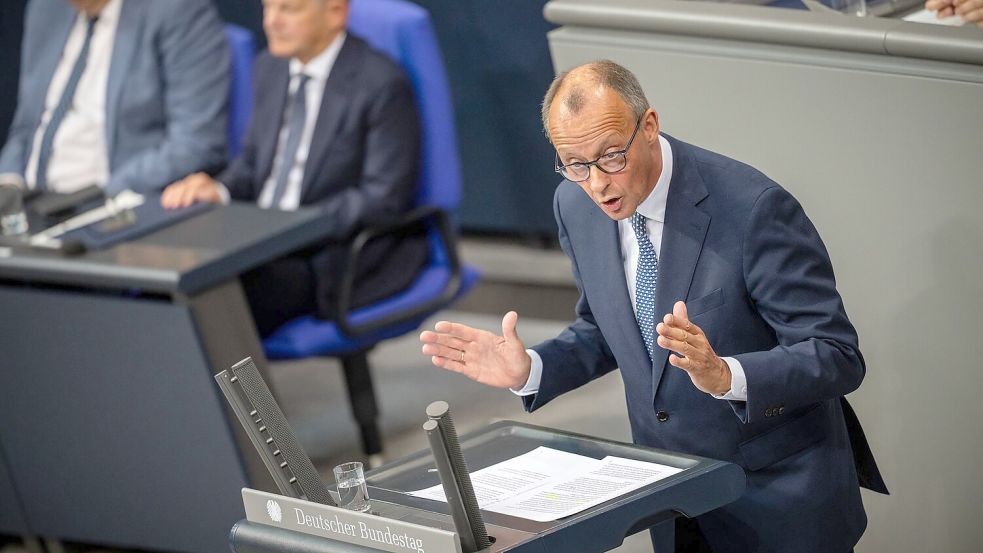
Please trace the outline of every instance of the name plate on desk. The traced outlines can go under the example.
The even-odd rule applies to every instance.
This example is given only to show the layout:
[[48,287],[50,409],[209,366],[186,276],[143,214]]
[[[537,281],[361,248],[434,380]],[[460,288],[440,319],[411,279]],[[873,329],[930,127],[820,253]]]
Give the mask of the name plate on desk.
[[462,553],[460,542],[456,533],[366,513],[361,513],[345,509],[250,489],[242,488],[242,494],[246,517],[248,521],[362,546],[375,550],[396,553]]

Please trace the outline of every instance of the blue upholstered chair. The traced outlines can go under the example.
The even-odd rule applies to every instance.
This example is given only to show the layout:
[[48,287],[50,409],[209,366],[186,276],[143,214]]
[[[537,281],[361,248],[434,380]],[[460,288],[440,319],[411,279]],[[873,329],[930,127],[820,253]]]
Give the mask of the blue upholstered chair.
[[340,308],[336,321],[324,321],[308,315],[287,322],[264,341],[264,348],[269,359],[293,359],[321,356],[341,358],[353,413],[361,433],[363,450],[372,459],[383,450],[377,420],[378,410],[367,360],[367,352],[378,343],[416,330],[426,318],[464,294],[477,282],[479,275],[475,269],[460,264],[457,256],[454,218],[461,196],[461,181],[451,98],[442,60],[428,13],[423,8],[403,0],[359,0],[350,4],[349,28],[402,65],[411,79],[421,116],[422,132],[421,168],[415,209],[400,220],[366,229],[358,235],[351,246],[348,269],[354,268],[360,251],[369,240],[380,235],[420,229],[427,232],[430,254],[428,263],[408,289],[364,308],[349,310],[354,275],[350,269],[342,280]]
[[236,157],[241,151],[245,134],[248,126],[252,104],[252,67],[255,54],[255,44],[253,35],[249,30],[232,24],[226,24],[224,28],[227,41],[229,45],[231,61],[227,135],[229,160]]

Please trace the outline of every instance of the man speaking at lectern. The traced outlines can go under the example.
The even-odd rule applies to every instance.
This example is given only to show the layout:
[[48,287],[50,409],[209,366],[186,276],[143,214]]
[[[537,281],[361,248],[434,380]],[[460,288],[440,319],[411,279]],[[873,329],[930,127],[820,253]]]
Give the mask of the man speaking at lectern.
[[787,191],[751,167],[661,134],[658,114],[649,105],[634,74],[613,62],[603,61],[581,66],[557,76],[543,103],[543,124],[557,153],[556,168],[566,179],[558,186],[553,204],[561,245],[569,258],[581,296],[576,308],[577,320],[557,337],[527,350],[516,333],[517,313],[509,312],[502,321],[503,336],[444,321],[422,334],[423,350],[437,366],[466,374],[479,382],[516,391],[529,411],[618,367],[622,373],[635,443],[729,461],[743,466],[749,481],[741,499],[692,521],[677,518],[677,551],[750,552],[849,552],[867,526],[858,482],[885,491],[857,421],[841,398],[858,387],[866,371],[855,331],[845,313],[825,247],[800,205]]

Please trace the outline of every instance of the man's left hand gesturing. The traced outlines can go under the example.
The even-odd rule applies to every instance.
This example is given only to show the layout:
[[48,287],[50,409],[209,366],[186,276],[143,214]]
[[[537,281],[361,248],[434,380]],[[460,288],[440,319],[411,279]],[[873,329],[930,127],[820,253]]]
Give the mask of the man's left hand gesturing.
[[658,345],[674,353],[668,357],[670,364],[687,372],[693,383],[700,390],[709,394],[722,395],[731,390],[731,372],[728,364],[715,353],[703,331],[688,319],[685,302],[677,301],[673,308],[673,313],[665,315],[663,321],[656,326]]

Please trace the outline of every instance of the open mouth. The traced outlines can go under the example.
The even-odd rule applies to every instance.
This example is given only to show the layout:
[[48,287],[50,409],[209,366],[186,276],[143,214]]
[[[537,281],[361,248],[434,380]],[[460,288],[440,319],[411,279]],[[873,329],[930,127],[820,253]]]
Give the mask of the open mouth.
[[608,211],[616,211],[621,208],[622,201],[622,197],[616,197],[600,202],[603,208]]

